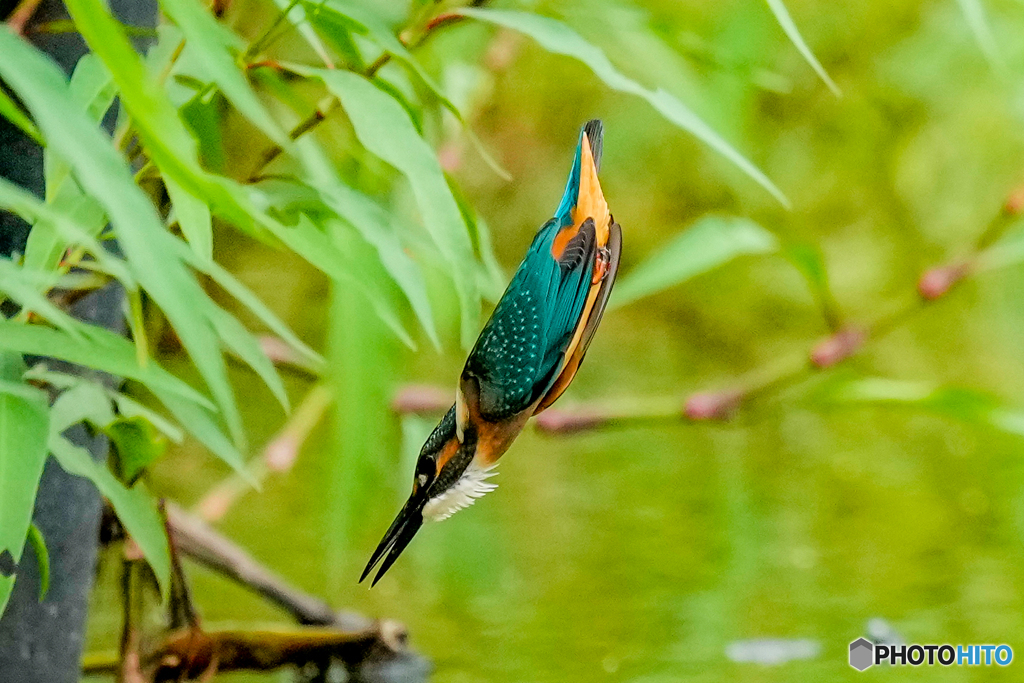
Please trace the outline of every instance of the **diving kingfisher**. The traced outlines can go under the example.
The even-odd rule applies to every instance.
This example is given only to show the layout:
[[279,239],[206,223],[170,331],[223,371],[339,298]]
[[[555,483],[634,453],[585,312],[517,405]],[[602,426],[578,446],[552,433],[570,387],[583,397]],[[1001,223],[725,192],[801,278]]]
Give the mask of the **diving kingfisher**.
[[443,520],[497,487],[486,480],[493,475],[496,463],[524,427],[529,417],[547,409],[565,390],[577,372],[600,321],[616,276],[621,249],[621,229],[610,213],[598,179],[604,129],[600,120],[591,120],[582,128],[569,178],[556,214],[539,229],[527,254],[474,345],[460,377],[455,402],[425,442],[418,457],[411,495],[369,560],[361,576],[361,583],[379,562],[380,568],[370,585],[375,585],[395,562],[426,519]]

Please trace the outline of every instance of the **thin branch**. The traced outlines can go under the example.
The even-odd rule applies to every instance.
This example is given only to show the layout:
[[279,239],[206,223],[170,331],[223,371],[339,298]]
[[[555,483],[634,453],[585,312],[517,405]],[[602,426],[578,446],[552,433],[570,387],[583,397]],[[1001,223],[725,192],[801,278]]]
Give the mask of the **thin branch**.
[[[409,38],[409,31],[402,32],[398,38],[408,49],[414,49],[425,43],[437,30],[457,23],[464,18],[460,15],[446,13],[434,17],[415,38]],[[315,128],[340,108],[340,100],[331,96],[326,105],[318,107],[315,111],[289,131],[289,138],[293,141]],[[262,171],[283,152],[283,148],[276,145],[262,154],[259,163],[249,176],[248,183],[254,183],[264,178]],[[362,74],[371,81],[383,67],[392,61],[393,57],[391,53],[384,51]],[[486,4],[486,0],[471,3],[473,7]]]
[[26,30],[26,26],[41,4],[41,0],[21,0],[8,17],[6,23],[9,29],[17,35],[24,35]]
[[166,505],[167,522],[173,543],[180,553],[252,590],[290,613],[300,624],[334,626],[349,630],[362,630],[372,626],[372,621],[354,613],[337,612],[327,603],[292,586],[255,560],[249,553],[202,521],[170,501]]
[[262,483],[272,474],[283,474],[291,469],[307,439],[326,414],[334,399],[333,393],[325,384],[318,384],[311,388],[285,425],[266,445],[262,457],[251,461],[246,467],[247,477],[235,471],[215,485],[204,495],[195,508],[201,519],[207,522],[219,521],[241,497],[254,490],[252,482]]
[[[690,421],[727,420],[753,399],[774,394],[818,372],[828,370],[858,354],[868,344],[879,339],[898,326],[905,323],[930,304],[948,294],[957,284],[983,270],[979,265],[987,251],[1013,222],[1012,218],[1024,211],[1024,186],[1013,192],[1001,211],[979,238],[971,255],[925,271],[917,282],[917,297],[905,305],[867,325],[845,325],[812,346],[802,358],[784,359],[750,373],[725,389],[697,391],[680,400],[670,398],[619,403],[615,405],[592,403],[564,409],[552,408],[537,416],[533,423],[538,431],[551,434],[568,434],[653,421]],[[452,401],[451,393],[442,388],[419,385],[410,385],[400,389],[391,403],[393,410],[400,414],[437,415],[448,409]]]

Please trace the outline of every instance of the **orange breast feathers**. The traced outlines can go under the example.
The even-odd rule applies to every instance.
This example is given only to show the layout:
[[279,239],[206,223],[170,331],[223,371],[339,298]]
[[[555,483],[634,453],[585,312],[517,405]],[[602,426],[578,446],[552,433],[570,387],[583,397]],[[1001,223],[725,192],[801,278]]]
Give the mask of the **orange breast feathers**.
[[611,218],[608,206],[599,182],[598,175],[588,136],[584,132],[581,147],[581,160],[579,190],[576,204],[572,211],[573,224],[561,230],[553,241],[551,252],[556,260],[560,258],[567,244],[577,233],[583,222],[588,218],[592,218],[595,224],[598,247],[605,247],[607,243]]

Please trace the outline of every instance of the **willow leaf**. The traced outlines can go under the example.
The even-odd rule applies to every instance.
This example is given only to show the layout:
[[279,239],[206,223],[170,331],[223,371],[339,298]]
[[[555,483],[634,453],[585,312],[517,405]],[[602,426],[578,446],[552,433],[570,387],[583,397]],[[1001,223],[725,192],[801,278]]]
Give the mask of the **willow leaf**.
[[479,296],[473,272],[473,252],[466,226],[434,151],[416,131],[412,121],[402,106],[363,77],[352,72],[319,70],[314,72],[339,99],[353,125],[357,138],[365,148],[400,171],[409,181],[427,229],[442,255],[452,268],[452,276],[460,302],[462,339],[463,345],[470,346],[478,330]]
[[195,0],[160,0],[161,8],[181,30],[189,48],[197,53],[209,75],[226,97],[241,113],[279,145],[286,147],[290,144],[288,137],[278,123],[274,120],[263,106],[239,69],[232,53],[242,47],[242,40],[216,21],[206,8]]
[[777,239],[770,232],[748,219],[735,217],[706,216],[678,235],[634,268],[612,292],[611,306],[618,307],[682,283],[691,278],[720,266],[741,255],[769,253],[778,249]]
[[765,0],[784,32],[808,64],[836,96],[841,96],[841,91],[828,74],[815,56],[810,48],[804,40],[782,0]]
[[0,115],[17,127],[39,145],[45,145],[45,142],[39,130],[31,120],[6,93],[1,87],[0,89]]
[[76,338],[61,331],[37,325],[28,325],[2,321],[0,325],[0,350],[23,354],[56,358],[141,382],[156,393],[172,395],[201,406],[212,407],[208,399],[181,380],[167,372],[151,359],[143,366],[139,365],[133,345],[125,339],[101,327],[83,324],[84,338]]
[[[39,390],[23,384],[0,380],[0,489],[3,493],[0,497],[0,554],[7,550],[16,563],[20,562],[31,521],[36,493],[47,454],[46,444],[49,431],[49,412],[45,394]],[[0,577],[0,614],[2,612],[14,583],[14,577]]]
[[63,469],[70,474],[86,478],[93,482],[102,495],[109,500],[121,523],[138,546],[152,568],[162,592],[166,595],[170,582],[170,551],[165,526],[155,500],[141,482],[129,488],[122,483],[103,465],[93,460],[89,452],[69,442],[54,432],[49,439],[49,449]]
[[460,8],[456,13],[515,30],[534,38],[543,48],[550,52],[575,58],[585,64],[611,89],[641,97],[673,124],[687,131],[729,160],[776,198],[784,206],[789,207],[789,201],[779,188],[761,171],[676,97],[661,89],[651,90],[624,75],[615,68],[601,49],[588,42],[573,30],[557,20],[531,13],[507,10]]
[[[0,75],[23,100],[52,144],[59,147],[85,190],[99,201],[107,211],[133,276],[168,318],[214,397],[235,439],[243,440],[241,419],[227,375],[227,370],[208,316],[213,305],[181,260],[166,257],[174,252],[167,244],[173,237],[167,233],[148,198],[134,182],[130,169],[88,117],[75,108],[60,70],[40,53],[8,32],[0,32]],[[122,95],[150,83],[144,76],[138,83],[119,83]],[[78,22],[79,10],[91,0],[72,0],[68,5]],[[98,14],[110,18],[105,9],[100,8],[85,23],[96,22]],[[112,26],[109,31],[124,39],[118,27]]]

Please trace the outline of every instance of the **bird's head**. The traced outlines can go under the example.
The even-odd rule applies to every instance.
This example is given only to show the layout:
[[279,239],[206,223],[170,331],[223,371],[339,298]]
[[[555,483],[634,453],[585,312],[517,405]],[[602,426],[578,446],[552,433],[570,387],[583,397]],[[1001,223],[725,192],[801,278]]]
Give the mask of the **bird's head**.
[[371,557],[360,579],[361,583],[377,564],[381,565],[371,585],[375,585],[396,560],[423,524],[424,518],[440,520],[469,505],[477,498],[496,486],[485,481],[489,473],[481,470],[478,474],[472,463],[476,448],[476,430],[471,426],[465,429],[461,441],[456,432],[456,411],[454,405],[445,415],[424,444],[418,457],[410,496]]

